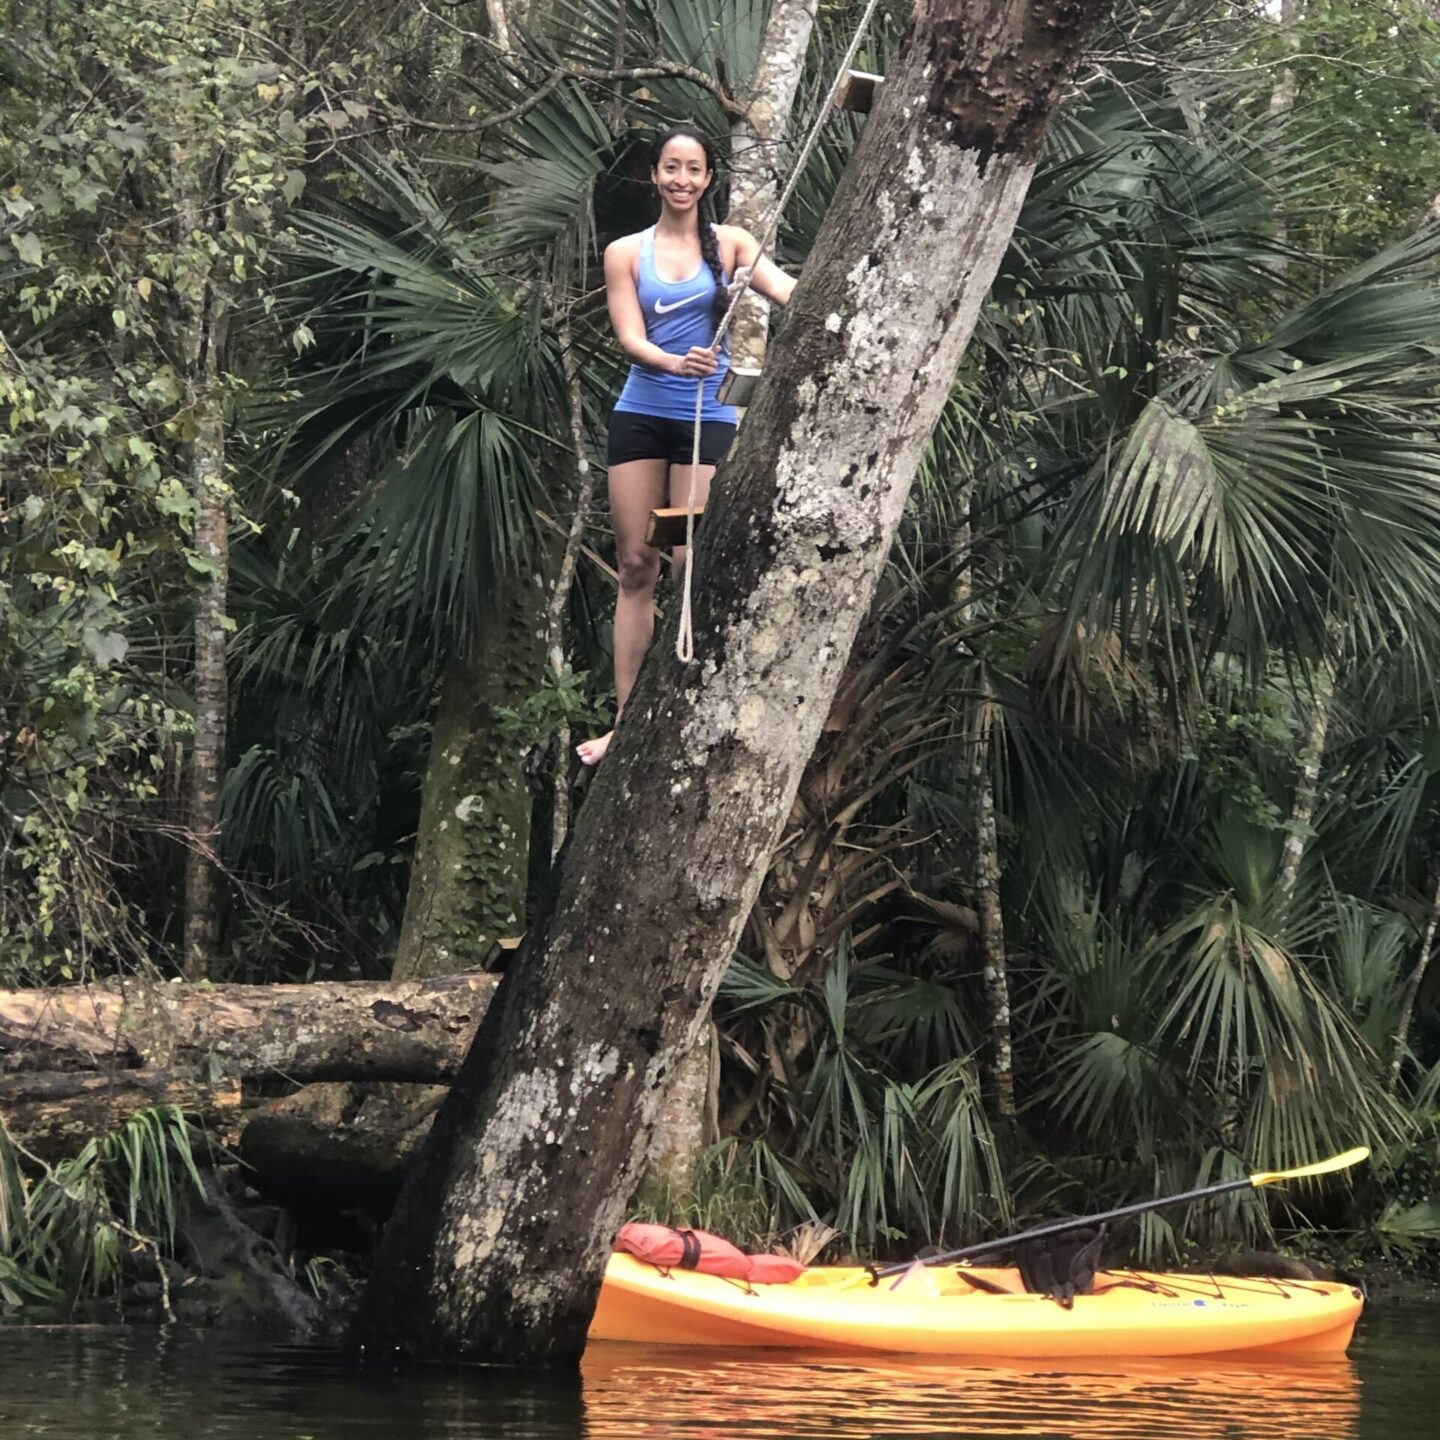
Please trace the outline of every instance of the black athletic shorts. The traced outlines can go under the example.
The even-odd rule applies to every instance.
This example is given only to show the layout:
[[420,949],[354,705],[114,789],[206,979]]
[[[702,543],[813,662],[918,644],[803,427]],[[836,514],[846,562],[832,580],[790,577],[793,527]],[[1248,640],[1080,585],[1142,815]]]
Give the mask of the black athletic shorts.
[[[607,461],[610,466],[643,459],[662,459],[674,464],[688,464],[693,456],[693,421],[672,419],[642,413],[616,410],[611,415],[608,434]],[[703,464],[717,464],[729,449],[736,431],[735,424],[723,421],[702,421],[700,428],[700,457]]]

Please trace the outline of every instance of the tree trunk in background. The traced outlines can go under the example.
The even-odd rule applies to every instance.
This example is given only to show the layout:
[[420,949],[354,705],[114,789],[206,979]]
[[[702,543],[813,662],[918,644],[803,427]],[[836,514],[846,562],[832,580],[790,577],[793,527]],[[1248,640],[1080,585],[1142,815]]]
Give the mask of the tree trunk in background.
[[[746,103],[746,118],[731,122],[730,198],[728,223],[743,227],[761,239],[784,181],[785,138],[808,51],[818,0],[772,0],[759,58]],[[733,364],[757,367],[763,362],[767,334],[768,302],[751,290],[738,309],[729,336]]]
[[192,981],[205,978],[219,939],[220,911],[219,874],[220,791],[224,772],[228,706],[225,621],[228,598],[228,511],[224,464],[225,447],[218,372],[212,358],[207,364],[206,394],[196,402],[198,433],[193,445],[193,491],[200,507],[194,525],[194,549],[215,568],[209,579],[199,581],[194,620],[195,726],[187,824],[191,837],[186,857],[184,976]]
[[[568,314],[561,322],[561,341],[571,445],[574,451],[577,476],[575,507],[559,567],[547,604],[545,647],[551,673],[559,677],[565,669],[565,620],[593,495],[594,475],[588,453],[579,370]],[[557,753],[554,783],[554,805],[550,843],[552,860],[558,853],[568,833],[570,813],[571,730],[566,722],[556,735]]]
[[622,726],[561,858],[555,904],[509,969],[397,1205],[355,1324],[355,1338],[366,1357],[543,1362],[581,1354],[608,1251],[651,1144],[657,1112],[673,1072],[696,1044],[876,585],[920,459],[1016,221],[1048,115],[1104,0],[922,0],[822,230],[736,447],[717,477],[715,501],[697,547],[696,663],[673,659],[673,616],[645,663]]
[[[1271,114],[1288,113],[1294,109],[1297,97],[1298,81],[1294,70],[1287,65],[1281,71],[1272,92],[1269,104]],[[1304,0],[1280,0],[1279,22],[1286,45],[1293,51],[1297,49],[1299,43],[1296,28],[1303,14]]]
[[983,982],[989,1019],[991,1089],[997,1119],[1011,1122],[1016,1116],[1010,998],[1001,891],[1002,869],[1000,860],[991,769],[991,747],[997,708],[988,679],[982,679],[971,759],[971,778],[975,809],[976,837],[976,866],[975,883]]
[[190,493],[196,505],[192,542],[208,571],[197,579],[194,621],[194,730],[186,814],[189,842],[186,854],[183,959],[184,976],[191,981],[205,978],[219,939],[220,901],[218,862],[220,788],[224,771],[228,700],[225,621],[228,595],[228,493],[221,381],[229,305],[225,289],[214,283],[209,241],[219,223],[213,183],[217,158],[208,147],[175,144],[171,156],[172,182],[177,199],[178,256],[181,264],[175,287],[178,310],[178,347],[182,355],[191,418],[195,431],[190,447]]
[[[1013,1122],[1016,1112],[1014,1091],[1012,1025],[1002,894],[1003,873],[996,826],[992,764],[992,737],[999,710],[990,681],[982,672],[970,766],[971,792],[974,805],[976,860],[974,884],[983,984],[989,1016],[991,1097],[997,1120]],[[955,553],[963,557],[951,588],[962,632],[971,624],[974,590],[971,512],[973,481],[966,482],[956,507],[961,517],[952,540]]]
[[1316,682],[1310,730],[1299,757],[1300,772],[1286,829],[1277,876],[1277,891],[1286,902],[1292,897],[1308,839],[1318,792],[1318,780],[1324,757],[1333,710],[1337,665],[1333,627],[1331,650],[1322,661]]
[[452,655],[444,678],[424,784],[421,819],[394,973],[396,979],[424,978],[483,968],[496,956],[500,942],[523,932],[531,800],[522,772],[521,740],[508,734],[498,709],[518,702],[536,688],[544,666],[543,590],[535,578],[523,576],[498,582],[491,610],[495,618],[468,653]]
[[1415,966],[1404,990],[1400,1014],[1398,1018],[1390,1071],[1390,1083],[1393,1090],[1398,1084],[1406,1051],[1414,1007],[1433,951],[1437,929],[1440,925],[1440,880],[1438,878],[1430,912],[1422,937]]
[[[727,221],[762,238],[783,184],[784,142],[814,23],[817,0],[773,0],[747,102],[747,118],[731,123],[730,205]],[[706,1026],[693,1051],[676,1071],[669,1096],[661,1109],[651,1163],[644,1185],[647,1195],[683,1195],[691,1189],[704,1148],[717,1137],[712,1098],[718,1084],[718,1048],[712,1027]],[[729,334],[732,364],[759,368],[765,356],[769,305],[757,292],[749,291],[738,309]]]

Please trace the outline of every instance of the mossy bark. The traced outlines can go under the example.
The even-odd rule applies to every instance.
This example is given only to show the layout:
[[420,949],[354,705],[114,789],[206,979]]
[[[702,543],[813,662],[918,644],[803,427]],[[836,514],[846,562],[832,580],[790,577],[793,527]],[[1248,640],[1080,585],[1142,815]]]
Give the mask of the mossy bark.
[[499,585],[493,608],[494,621],[471,649],[453,656],[444,677],[425,780],[420,825],[400,942],[393,971],[395,979],[424,978],[483,968],[495,957],[501,940],[518,936],[524,931],[524,906],[530,835],[531,797],[522,772],[524,742],[509,732],[500,709],[517,705],[540,684],[544,663],[543,589],[537,579],[525,575]]

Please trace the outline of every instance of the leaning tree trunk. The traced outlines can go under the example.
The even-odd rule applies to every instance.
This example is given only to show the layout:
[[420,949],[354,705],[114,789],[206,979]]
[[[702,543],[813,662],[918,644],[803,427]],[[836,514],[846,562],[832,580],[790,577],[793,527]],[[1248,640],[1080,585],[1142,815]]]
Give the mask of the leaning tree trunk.
[[560,862],[555,904],[508,971],[388,1225],[354,1331],[363,1354],[387,1361],[396,1355],[539,1362],[581,1353],[609,1248],[643,1164],[670,1073],[697,1041],[875,587],[917,467],[1019,213],[1047,117],[1104,0],[922,0],[771,351],[769,373],[718,483],[697,551],[696,664],[680,665],[665,639],[652,648],[621,727]]
[[394,974],[395,979],[435,976],[481,968],[497,953],[500,941],[522,933],[532,801],[522,773],[521,740],[508,732],[501,708],[516,703],[537,686],[545,662],[541,587],[529,575],[498,582],[490,622],[469,651],[452,656],[444,679],[424,784],[421,821]]

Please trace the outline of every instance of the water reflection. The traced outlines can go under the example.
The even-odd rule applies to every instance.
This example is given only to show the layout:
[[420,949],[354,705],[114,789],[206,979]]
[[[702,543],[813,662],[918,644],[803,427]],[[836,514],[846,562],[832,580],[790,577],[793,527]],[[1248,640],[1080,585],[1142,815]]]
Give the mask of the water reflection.
[[869,1356],[846,1362],[833,1354],[766,1356],[750,1351],[700,1353],[622,1345],[593,1345],[578,1376],[485,1369],[423,1369],[399,1375],[348,1370],[334,1352],[266,1347],[232,1335],[162,1334],[148,1330],[0,1331],[0,1440],[478,1440],[886,1440],[890,1437],[1087,1440],[1414,1440],[1433,1433],[1440,1404],[1440,1309],[1368,1313],[1349,1359],[962,1364]]
[[1153,1440],[1354,1440],[1359,1414],[1359,1383],[1349,1359],[1277,1362],[1155,1360],[1122,1365],[1099,1362],[1022,1362],[971,1368],[948,1361],[838,1361],[834,1355],[757,1361],[754,1351],[704,1355],[617,1345],[592,1345],[583,1365],[585,1433],[589,1440],[629,1440],[633,1437],[713,1437],[718,1440],[837,1440],[843,1437],[1054,1437],[1058,1440]]

